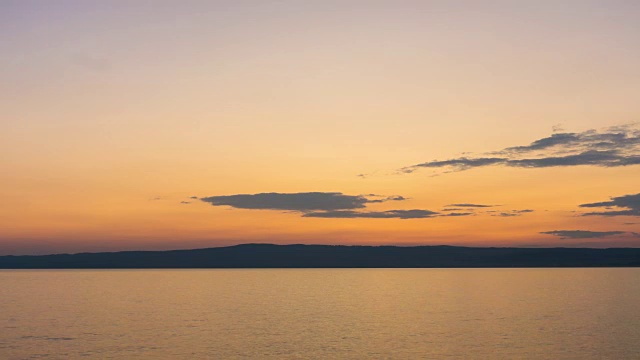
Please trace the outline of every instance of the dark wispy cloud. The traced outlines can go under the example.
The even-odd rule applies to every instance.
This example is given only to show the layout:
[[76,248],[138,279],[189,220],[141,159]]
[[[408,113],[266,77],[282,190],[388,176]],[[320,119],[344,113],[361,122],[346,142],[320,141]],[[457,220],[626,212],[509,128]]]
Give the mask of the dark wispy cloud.
[[471,212],[452,212],[450,213],[442,214],[439,216],[446,217],[453,217],[470,216],[475,215],[475,213]]
[[541,232],[543,234],[558,236],[562,239],[576,239],[597,238],[601,238],[618,235],[626,234],[628,232],[622,231],[604,231],[600,232],[598,231],[576,230],[555,230],[551,231]]
[[467,156],[444,160],[434,160],[406,167],[398,170],[402,173],[410,173],[422,168],[443,169],[449,171],[462,171],[474,168],[497,165],[510,167],[527,168],[538,168],[580,166],[584,165],[606,167],[613,167],[635,165],[640,164],[640,130],[637,125],[626,125],[607,128],[601,131],[593,130],[577,133],[557,133],[545,138],[536,140],[527,145],[510,147],[500,150],[475,156]]
[[[443,217],[461,217],[478,215],[477,211],[498,205],[490,205],[469,203],[448,204],[457,208],[448,208],[439,212],[426,209],[412,209],[404,210],[396,209],[380,211],[369,211],[366,207],[371,204],[390,202],[407,201],[406,197],[399,195],[388,196],[375,194],[353,195],[348,195],[338,192],[306,192],[302,193],[272,193],[242,194],[202,197],[197,199],[215,206],[227,206],[242,209],[286,211],[300,213],[303,217],[326,218],[412,219]],[[505,213],[514,214],[508,216],[516,216],[534,210],[505,210]],[[191,201],[183,201],[182,204],[187,204]]]
[[490,216],[501,217],[511,217],[520,216],[527,213],[531,213],[535,211],[534,210],[528,209],[523,209],[521,210],[516,210],[496,211],[487,211],[485,212],[490,214]]
[[429,218],[441,216],[439,213],[429,210],[413,209],[411,210],[399,210],[377,211],[364,212],[360,211],[344,210],[333,211],[313,212],[305,213],[302,217],[332,218],[389,218],[408,219]]
[[378,203],[390,201],[401,201],[408,200],[408,199],[404,197],[399,195],[387,196],[373,194],[369,194],[364,196],[368,198],[368,203]]
[[520,216],[525,213],[533,212],[533,210],[510,210],[512,211],[497,212],[493,212],[492,211],[491,216],[502,217],[513,217]]
[[536,150],[541,150],[556,146],[563,145],[572,144],[580,141],[580,135],[573,133],[556,133],[548,137],[537,140],[528,145],[522,146],[510,147],[504,150],[506,152],[526,152]]
[[476,167],[481,167],[491,165],[501,164],[505,162],[505,158],[472,158],[463,157],[459,158],[440,161],[431,161],[407,167],[400,169],[401,172],[406,173],[411,173],[421,168],[439,168],[450,167],[456,170],[464,170]]
[[498,206],[500,205],[488,205],[482,204],[464,203],[459,203],[455,204],[452,204],[446,205],[451,207],[466,208],[485,208]]
[[440,214],[436,212],[422,209],[375,211],[354,211],[362,209],[371,204],[395,201],[404,201],[408,199],[399,195],[387,196],[374,194],[358,195],[347,195],[337,192],[307,192],[305,193],[272,193],[244,194],[204,197],[199,199],[215,206],[228,206],[241,209],[274,210],[301,212],[303,217],[332,218],[389,218],[410,219],[434,217]]
[[583,216],[640,216],[640,193],[636,194],[633,194],[615,197],[613,197],[608,201],[582,204],[578,206],[584,208],[603,208],[608,211],[599,211],[584,213]]
[[270,193],[244,194],[217,196],[204,197],[199,200],[215,206],[230,206],[235,208],[248,209],[282,210],[306,212],[311,211],[325,211],[358,209],[363,208],[369,203],[377,203],[387,201],[387,199],[381,199],[376,196],[372,199],[363,195],[347,195],[337,192],[306,192],[302,193]]
[[506,209],[500,210],[487,210],[487,208],[499,207],[503,205],[492,205],[468,203],[457,203],[455,204],[450,204],[441,210],[443,213],[439,216],[458,216],[481,215],[487,215],[497,217],[511,217],[520,216],[524,214],[534,212],[534,210],[528,209],[522,209],[512,210]]

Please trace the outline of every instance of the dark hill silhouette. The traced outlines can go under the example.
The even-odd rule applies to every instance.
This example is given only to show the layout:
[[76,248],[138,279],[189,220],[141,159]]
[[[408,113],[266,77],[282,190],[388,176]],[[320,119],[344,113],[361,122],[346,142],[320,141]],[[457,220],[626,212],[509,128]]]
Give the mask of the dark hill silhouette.
[[0,256],[0,269],[32,269],[167,268],[379,268],[498,267],[640,267],[640,248],[617,248],[603,249],[581,248],[493,248],[438,246],[399,247],[395,246],[354,246],[245,244],[235,246],[188,250],[158,251],[135,251],[100,253],[63,254],[36,256]]

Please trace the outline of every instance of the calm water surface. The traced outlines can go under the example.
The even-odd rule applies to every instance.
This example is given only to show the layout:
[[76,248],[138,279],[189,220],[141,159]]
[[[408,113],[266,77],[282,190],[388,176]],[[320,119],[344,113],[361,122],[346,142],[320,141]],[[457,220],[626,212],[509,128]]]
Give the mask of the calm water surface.
[[425,359],[640,359],[640,269],[335,269],[285,270],[266,270],[0,271],[0,359]]

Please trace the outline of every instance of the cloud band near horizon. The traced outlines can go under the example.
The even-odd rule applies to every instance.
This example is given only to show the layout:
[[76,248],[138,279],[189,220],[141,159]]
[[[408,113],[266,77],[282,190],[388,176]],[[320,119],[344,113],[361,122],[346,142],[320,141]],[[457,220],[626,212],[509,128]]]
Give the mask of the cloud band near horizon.
[[[551,231],[539,232],[541,234],[558,236],[561,239],[578,239],[601,238],[626,234],[630,232],[622,231],[599,231],[577,230],[555,230]],[[629,233],[631,234],[636,235],[635,233]]]

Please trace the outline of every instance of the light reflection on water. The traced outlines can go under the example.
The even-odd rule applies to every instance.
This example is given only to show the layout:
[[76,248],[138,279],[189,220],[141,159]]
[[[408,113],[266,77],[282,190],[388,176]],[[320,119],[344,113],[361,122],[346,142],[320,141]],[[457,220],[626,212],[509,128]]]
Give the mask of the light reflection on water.
[[406,359],[430,358],[465,359],[640,359],[640,269],[271,269],[267,270],[136,270],[0,271],[0,359],[109,359],[238,359],[368,359],[383,358]]

